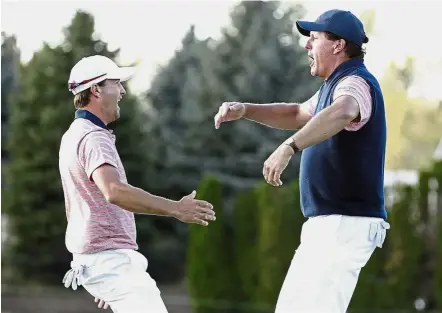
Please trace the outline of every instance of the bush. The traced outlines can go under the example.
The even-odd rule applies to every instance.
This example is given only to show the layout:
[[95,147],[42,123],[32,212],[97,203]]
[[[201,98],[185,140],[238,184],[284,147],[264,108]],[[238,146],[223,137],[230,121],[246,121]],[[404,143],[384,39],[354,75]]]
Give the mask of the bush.
[[221,301],[225,301],[229,302],[233,300],[236,294],[237,285],[234,276],[234,266],[232,248],[232,239],[229,235],[222,205],[222,189],[220,183],[213,177],[205,177],[202,181],[197,191],[197,195],[198,199],[205,200],[213,204],[216,215],[216,221],[212,222],[206,227],[199,225],[191,225],[189,239],[187,254],[187,272],[189,291],[192,301],[193,312],[198,313],[203,313],[222,312],[217,309],[223,309]]

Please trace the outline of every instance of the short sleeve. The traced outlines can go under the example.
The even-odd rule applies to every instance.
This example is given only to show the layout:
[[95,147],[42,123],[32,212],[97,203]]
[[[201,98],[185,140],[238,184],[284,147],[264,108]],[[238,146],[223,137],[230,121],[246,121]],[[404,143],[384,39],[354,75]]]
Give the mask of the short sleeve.
[[366,81],[362,78],[357,76],[348,76],[338,83],[335,89],[333,96],[334,100],[341,96],[345,95],[353,97],[357,102],[359,106],[360,112],[360,117],[356,120],[352,121],[350,125],[346,127],[346,130],[352,131],[356,131],[363,127],[368,121],[371,115],[372,111],[372,99],[370,91],[370,87]]
[[318,91],[309,99],[305,102],[301,104],[302,109],[303,109],[311,116],[313,116],[318,102],[318,99],[319,91]]
[[108,164],[118,169],[114,141],[104,132],[100,131],[96,131],[88,134],[82,141],[79,147],[79,158],[80,162],[84,169],[89,179],[91,179],[92,173],[99,167],[105,164]]

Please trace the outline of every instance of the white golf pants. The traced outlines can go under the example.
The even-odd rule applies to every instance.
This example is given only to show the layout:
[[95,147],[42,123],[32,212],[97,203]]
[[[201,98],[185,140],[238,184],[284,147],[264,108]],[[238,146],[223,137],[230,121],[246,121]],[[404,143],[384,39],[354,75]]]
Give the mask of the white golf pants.
[[345,313],[348,307],[357,283],[358,277],[362,267],[366,265],[376,247],[382,247],[386,234],[386,230],[390,227],[388,223],[378,218],[356,217],[337,215],[331,215],[311,218],[304,223],[301,234],[301,242],[294,256],[279,295],[275,313]]
[[71,286],[74,290],[81,285],[93,296],[103,300],[108,303],[114,313],[168,313],[164,304],[159,290],[153,278],[146,272],[148,263],[146,258],[138,252],[130,249],[121,249],[119,250],[109,250],[91,254],[74,254],[71,264],[72,269],[67,272],[63,280],[65,287]]

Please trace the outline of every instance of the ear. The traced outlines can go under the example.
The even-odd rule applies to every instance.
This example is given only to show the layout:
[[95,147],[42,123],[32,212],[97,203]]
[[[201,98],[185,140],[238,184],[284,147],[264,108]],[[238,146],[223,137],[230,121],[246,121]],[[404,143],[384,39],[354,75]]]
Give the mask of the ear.
[[340,39],[336,41],[334,45],[334,54],[337,54],[345,49],[346,43],[344,39]]
[[97,84],[94,84],[94,85],[90,87],[91,94],[95,97],[99,97],[100,93],[101,93],[100,88]]

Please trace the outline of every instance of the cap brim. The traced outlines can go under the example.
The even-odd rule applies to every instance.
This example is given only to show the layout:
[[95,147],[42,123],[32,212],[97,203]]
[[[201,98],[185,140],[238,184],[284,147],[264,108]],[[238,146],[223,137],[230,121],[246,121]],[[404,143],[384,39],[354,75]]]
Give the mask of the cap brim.
[[121,81],[126,81],[133,77],[133,76],[135,73],[135,67],[120,67],[114,72],[110,73],[107,75],[107,79],[118,79]]
[[313,31],[323,31],[325,30],[324,26],[315,22],[303,21],[297,21],[296,24],[298,30],[302,35],[306,36],[310,36],[310,32]]

